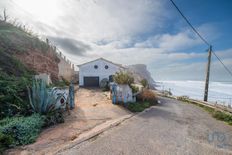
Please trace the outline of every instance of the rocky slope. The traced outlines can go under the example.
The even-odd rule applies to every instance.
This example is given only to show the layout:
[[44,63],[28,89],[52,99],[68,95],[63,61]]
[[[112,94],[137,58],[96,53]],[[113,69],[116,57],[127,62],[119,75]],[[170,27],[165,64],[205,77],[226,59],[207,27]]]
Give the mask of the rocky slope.
[[131,65],[127,66],[129,73],[130,71],[133,75],[134,73],[135,82],[137,83],[141,83],[139,82],[143,79],[146,79],[148,82],[150,87],[154,89],[153,84],[154,86],[154,82],[155,82],[151,76],[150,72],[147,70],[147,66],[143,64],[134,64],[136,65]]

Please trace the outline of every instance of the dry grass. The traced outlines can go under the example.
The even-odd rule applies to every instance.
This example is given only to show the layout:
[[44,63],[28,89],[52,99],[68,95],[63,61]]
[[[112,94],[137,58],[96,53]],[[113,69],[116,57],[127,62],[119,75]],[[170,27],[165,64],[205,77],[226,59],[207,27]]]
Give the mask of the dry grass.
[[150,104],[154,104],[157,103],[157,99],[156,95],[153,91],[148,89],[144,89],[137,97],[138,102],[139,101],[141,101],[145,102],[146,101],[150,103]]

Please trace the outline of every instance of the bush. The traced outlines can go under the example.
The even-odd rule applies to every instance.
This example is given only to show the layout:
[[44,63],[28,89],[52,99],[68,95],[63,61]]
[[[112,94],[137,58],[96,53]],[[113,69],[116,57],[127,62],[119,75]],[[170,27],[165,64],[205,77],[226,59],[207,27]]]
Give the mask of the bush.
[[50,85],[48,86],[51,87],[66,87],[70,85],[70,82],[64,79],[64,78],[60,79],[62,80],[56,81]]
[[136,102],[134,103],[129,103],[128,108],[130,111],[135,112],[141,112],[145,109],[150,107],[152,105],[148,102],[139,103],[141,102]]
[[49,113],[45,116],[45,121],[44,126],[47,127],[60,123],[64,123],[64,118],[63,113],[61,109],[58,109]]
[[146,89],[144,90],[139,94],[137,96],[137,100],[140,101],[145,102],[145,101],[150,103],[151,104],[156,104],[157,102],[155,93],[153,91]]
[[0,153],[1,155],[4,151],[5,150],[8,148],[9,148],[9,147],[13,142],[13,138],[8,135],[4,134],[0,132]]
[[144,88],[147,88],[148,86],[148,81],[145,79],[141,80],[140,82]]
[[132,89],[132,93],[137,93],[139,91],[139,87],[132,85],[129,87]]
[[70,84],[70,82],[64,78],[62,76],[62,80],[66,86],[69,86]]
[[213,117],[219,120],[225,121],[226,122],[230,124],[232,124],[232,115],[230,115],[220,111],[216,111],[213,113]]
[[130,86],[133,82],[134,84],[134,79],[131,74],[127,73],[129,72],[125,72],[119,71],[121,72],[118,72],[113,76],[114,80],[117,84],[128,84]]
[[[28,117],[18,117],[6,118],[0,121],[0,133],[4,135],[8,135],[9,136],[7,142],[4,144],[8,146],[7,147],[19,145],[23,145],[31,143],[35,141],[39,134],[44,123],[44,117],[38,114],[34,114]],[[11,144],[8,143],[11,142]]]
[[0,71],[0,119],[2,119],[6,117],[10,117],[18,114],[23,115],[27,115],[31,114],[31,110],[30,105],[28,102],[28,98],[26,86],[31,84],[31,80],[28,79],[32,78],[28,75],[29,76],[16,77],[12,75],[10,77],[9,75],[5,73]]

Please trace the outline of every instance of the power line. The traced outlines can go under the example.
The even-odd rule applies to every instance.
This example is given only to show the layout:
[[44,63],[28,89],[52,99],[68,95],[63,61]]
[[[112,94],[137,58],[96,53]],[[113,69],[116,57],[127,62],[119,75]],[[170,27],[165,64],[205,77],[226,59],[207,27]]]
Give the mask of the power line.
[[189,21],[184,15],[174,2],[173,0],[170,0],[174,6],[184,19],[192,29],[200,38],[206,45],[210,46],[210,45],[200,34],[193,26]]
[[212,52],[215,56],[220,62],[223,66],[228,72],[232,77],[232,73],[228,68],[222,61],[216,54],[216,53],[212,51]]
[[[203,38],[200,34],[193,26],[189,21],[184,15],[174,2],[173,0],[170,0],[171,2],[180,14],[192,29],[200,38],[206,45],[211,46],[206,40],[206,39]],[[226,71],[232,76],[232,73],[228,68],[217,55],[216,53],[212,51],[212,52],[219,61],[223,66]]]

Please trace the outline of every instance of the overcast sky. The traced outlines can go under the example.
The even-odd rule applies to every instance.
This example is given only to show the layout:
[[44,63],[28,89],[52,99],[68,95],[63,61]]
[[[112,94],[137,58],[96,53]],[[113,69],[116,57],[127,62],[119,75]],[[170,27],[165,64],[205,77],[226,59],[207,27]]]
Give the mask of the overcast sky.
[[[114,62],[124,64],[124,65],[141,63],[147,65],[150,72],[155,80],[204,80],[207,60],[207,47],[193,32],[171,4],[169,0],[0,0],[0,12],[5,8],[11,19],[17,19],[42,37],[46,37],[50,39],[53,44],[57,45],[62,52],[75,64],[79,64],[101,57],[103,57]],[[225,64],[232,70],[232,2],[228,0],[174,0],[186,16],[205,38],[213,45],[213,49],[222,59]],[[232,81],[232,77],[226,72],[218,61],[213,56],[211,80],[218,81]]]

